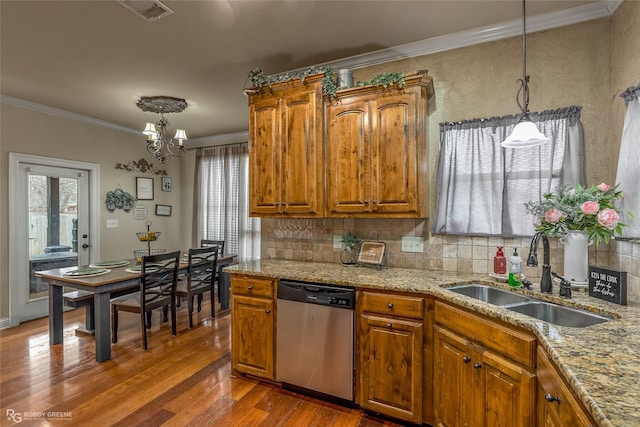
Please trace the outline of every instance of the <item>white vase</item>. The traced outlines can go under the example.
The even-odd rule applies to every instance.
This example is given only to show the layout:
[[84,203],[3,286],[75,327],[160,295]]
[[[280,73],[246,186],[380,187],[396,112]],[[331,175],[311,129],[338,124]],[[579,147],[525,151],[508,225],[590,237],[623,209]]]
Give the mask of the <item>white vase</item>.
[[564,270],[563,277],[572,283],[581,284],[586,284],[588,280],[588,247],[590,243],[587,234],[582,231],[577,230],[570,231],[559,240],[564,246]]

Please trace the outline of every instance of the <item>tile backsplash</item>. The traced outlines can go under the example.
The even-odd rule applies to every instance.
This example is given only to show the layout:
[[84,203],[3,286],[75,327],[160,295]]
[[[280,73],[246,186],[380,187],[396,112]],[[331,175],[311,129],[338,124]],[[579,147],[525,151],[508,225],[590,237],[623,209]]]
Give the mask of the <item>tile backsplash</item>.
[[[339,263],[341,250],[334,248],[334,235],[343,235],[350,231],[364,240],[378,240],[386,243],[387,251],[385,265],[389,267],[398,267],[485,274],[493,272],[493,260],[498,246],[503,246],[507,259],[513,252],[513,248],[517,248],[525,263],[529,250],[531,238],[472,237],[449,235],[435,235],[430,233],[427,219],[282,219],[262,218],[262,258]],[[636,300],[640,299],[640,244],[620,241],[612,241],[597,248],[589,246],[589,264],[627,271],[629,292]],[[563,249],[557,238],[551,238],[550,243],[550,255],[552,270],[561,274],[563,269]],[[423,252],[402,252],[402,237],[421,237],[423,241]],[[541,271],[540,267],[528,267],[524,265],[524,274],[534,282],[538,281]],[[541,265],[543,249],[541,241],[538,250],[539,259]]]

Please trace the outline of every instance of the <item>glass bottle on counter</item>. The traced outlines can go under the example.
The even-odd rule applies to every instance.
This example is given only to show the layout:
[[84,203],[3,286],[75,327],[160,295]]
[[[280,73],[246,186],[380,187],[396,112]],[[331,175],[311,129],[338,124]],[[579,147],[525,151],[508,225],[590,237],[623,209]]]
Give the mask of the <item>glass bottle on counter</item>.
[[509,271],[508,282],[509,286],[517,287],[521,286],[522,261],[522,259],[517,252],[517,248],[514,248],[514,253],[509,259]]
[[497,252],[494,258],[494,273],[497,274],[502,275],[506,274],[506,258],[504,255],[502,246],[498,247],[497,248]]

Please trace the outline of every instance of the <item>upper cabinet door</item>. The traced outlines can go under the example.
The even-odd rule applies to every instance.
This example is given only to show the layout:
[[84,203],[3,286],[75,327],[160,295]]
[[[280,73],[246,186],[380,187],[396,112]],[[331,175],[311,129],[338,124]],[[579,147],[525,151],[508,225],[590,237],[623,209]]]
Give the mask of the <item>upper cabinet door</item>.
[[252,215],[269,214],[277,213],[279,209],[280,193],[280,139],[279,98],[266,98],[250,104],[249,109],[250,118],[249,133],[249,180],[250,210]]
[[408,89],[405,93],[392,96],[380,97],[373,103],[375,113],[372,118],[371,171],[371,186],[372,202],[377,212],[418,213],[418,149],[417,123],[419,92],[414,89]]
[[370,189],[369,181],[370,153],[369,107],[367,101],[355,99],[347,102],[332,104],[328,107],[327,166],[327,209],[329,214],[344,213],[357,213],[369,211]]
[[282,100],[281,118],[282,126],[281,142],[282,164],[282,212],[290,214],[316,214],[321,211],[322,167],[322,136],[321,98],[312,88],[301,93],[297,91],[289,95],[285,95]]

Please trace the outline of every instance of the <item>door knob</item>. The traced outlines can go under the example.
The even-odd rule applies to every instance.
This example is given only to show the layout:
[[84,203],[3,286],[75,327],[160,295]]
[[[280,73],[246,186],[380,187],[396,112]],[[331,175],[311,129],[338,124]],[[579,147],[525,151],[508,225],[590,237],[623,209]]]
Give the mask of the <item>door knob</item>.
[[82,248],[85,249],[89,248],[89,244],[86,244],[86,243],[82,245]]

